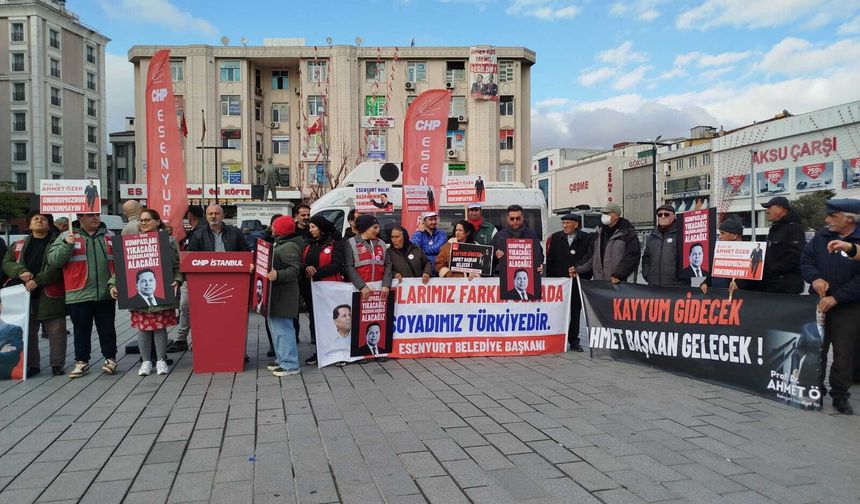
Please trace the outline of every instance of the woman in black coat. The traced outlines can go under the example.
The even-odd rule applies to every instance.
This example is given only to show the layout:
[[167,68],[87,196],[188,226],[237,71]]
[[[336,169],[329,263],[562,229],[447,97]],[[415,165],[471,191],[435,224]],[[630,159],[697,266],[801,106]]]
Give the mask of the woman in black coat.
[[390,233],[391,243],[390,253],[393,273],[395,279],[401,280],[403,278],[414,278],[421,277],[424,284],[428,283],[432,273],[433,267],[420,247],[410,242],[408,232],[404,227],[397,226],[392,228]]

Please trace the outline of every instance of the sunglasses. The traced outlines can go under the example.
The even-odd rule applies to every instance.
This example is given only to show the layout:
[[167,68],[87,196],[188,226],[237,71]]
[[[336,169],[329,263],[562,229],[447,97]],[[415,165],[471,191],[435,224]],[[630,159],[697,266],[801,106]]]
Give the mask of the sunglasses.
[[524,219],[520,216],[521,217],[508,217],[508,220],[511,221],[520,221]]
[[668,213],[658,213],[657,216],[661,218],[668,217],[672,216],[674,214]]

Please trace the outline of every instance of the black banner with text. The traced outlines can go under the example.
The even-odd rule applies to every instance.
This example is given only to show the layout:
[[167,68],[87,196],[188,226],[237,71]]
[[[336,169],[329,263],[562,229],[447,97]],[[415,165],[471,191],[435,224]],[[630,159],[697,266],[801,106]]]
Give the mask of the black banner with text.
[[615,359],[639,362],[709,381],[727,385],[770,398],[805,407],[812,406],[820,397],[818,376],[823,338],[822,330],[816,322],[816,300],[811,297],[737,291],[732,300],[727,299],[727,291],[715,288],[707,295],[684,288],[656,288],[625,283],[617,285],[602,281],[584,281],[580,283],[588,330],[589,346],[598,353],[607,352]]

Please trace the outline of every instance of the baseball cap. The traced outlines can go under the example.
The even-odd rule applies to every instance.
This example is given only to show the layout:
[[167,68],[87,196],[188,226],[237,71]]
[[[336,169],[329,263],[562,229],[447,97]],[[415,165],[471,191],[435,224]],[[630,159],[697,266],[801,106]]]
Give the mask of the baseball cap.
[[481,209],[482,207],[481,203],[471,203],[467,204],[467,209]]
[[786,210],[790,209],[790,204],[788,199],[782,196],[777,196],[772,198],[768,201],[761,204],[762,207],[767,208],[772,207],[770,206],[776,205],[786,209]]
[[438,216],[437,212],[433,211],[426,211],[421,214],[421,219],[422,221],[428,218],[433,217],[438,217]]

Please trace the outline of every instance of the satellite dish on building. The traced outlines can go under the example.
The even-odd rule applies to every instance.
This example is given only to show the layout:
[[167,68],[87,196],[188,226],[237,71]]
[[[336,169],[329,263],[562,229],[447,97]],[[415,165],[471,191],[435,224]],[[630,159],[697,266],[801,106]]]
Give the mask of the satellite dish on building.
[[248,39],[246,37],[242,37],[240,40],[243,47],[247,46]]
[[355,42],[357,46],[361,46],[363,39],[360,37],[356,37],[355,40]]
[[230,42],[229,38],[225,36],[222,36],[220,40],[223,46],[228,46]]
[[327,37],[326,40],[327,45],[331,46],[333,42],[333,38],[331,37]]

